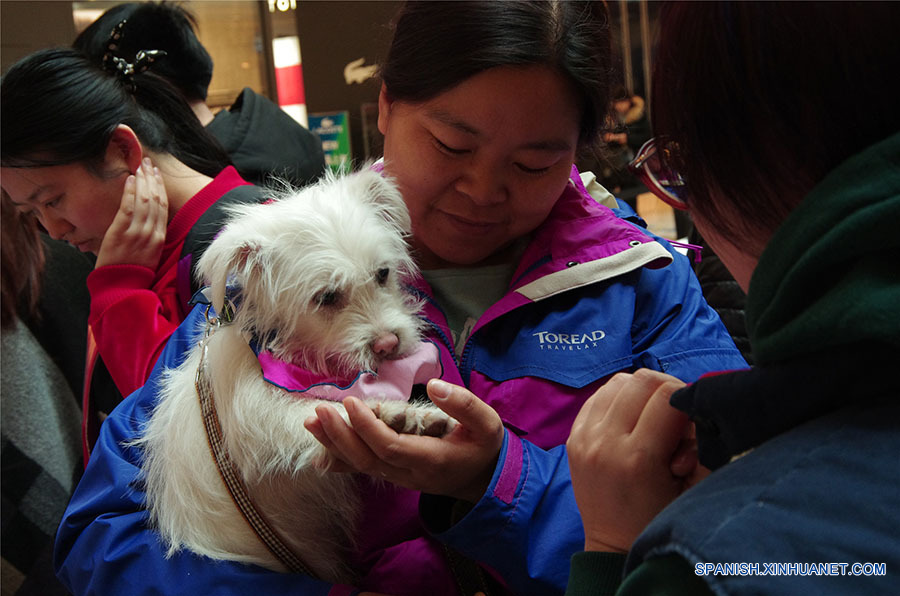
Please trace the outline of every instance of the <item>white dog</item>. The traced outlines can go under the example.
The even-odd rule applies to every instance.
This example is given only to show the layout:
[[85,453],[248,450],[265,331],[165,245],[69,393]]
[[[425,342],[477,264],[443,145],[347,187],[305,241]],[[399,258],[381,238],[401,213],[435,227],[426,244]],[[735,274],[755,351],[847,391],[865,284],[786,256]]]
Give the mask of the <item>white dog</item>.
[[[198,269],[210,285],[214,312],[233,311],[233,320],[215,328],[188,356],[184,363],[164,376],[162,395],[143,436],[135,442],[146,451],[143,466],[149,513],[172,553],[183,548],[214,558],[256,563],[283,572],[288,567],[266,547],[236,507],[210,451],[198,394],[211,393],[221,431],[223,448],[257,509],[313,575],[332,582],[351,583],[356,575],[346,562],[353,545],[360,500],[354,476],[321,472],[328,453],[302,425],[322,399],[340,400],[340,387],[356,381],[347,393],[366,398],[382,419],[400,432],[442,435],[456,423],[431,404],[411,404],[406,400],[411,386],[441,373],[433,354],[403,369],[404,357],[435,346],[420,341],[419,304],[402,290],[400,279],[414,270],[404,238],[410,231],[409,215],[396,186],[376,172],[367,170],[339,178],[329,176],[314,186],[285,195],[268,204],[239,207],[199,261]],[[392,373],[400,377],[401,398],[389,401],[377,384]],[[285,387],[307,375],[310,388]],[[232,303],[226,293],[238,287]],[[339,400],[333,404],[347,419]]]

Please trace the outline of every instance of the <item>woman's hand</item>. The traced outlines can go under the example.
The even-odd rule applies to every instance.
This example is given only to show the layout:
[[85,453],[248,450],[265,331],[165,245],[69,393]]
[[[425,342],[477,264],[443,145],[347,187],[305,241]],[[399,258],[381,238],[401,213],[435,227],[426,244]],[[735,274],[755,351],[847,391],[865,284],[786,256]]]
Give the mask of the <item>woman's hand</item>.
[[638,535],[659,512],[684,491],[710,472],[698,464],[693,427],[686,415],[668,405],[670,396],[685,384],[676,378],[656,371],[641,369],[632,374],[620,373],[614,376],[587,401],[576,418],[567,445],[573,488],[585,530],[585,550],[627,552]]
[[114,264],[128,264],[141,265],[155,270],[158,265],[165,239],[168,220],[168,202],[164,184],[158,169],[153,166],[149,158],[144,158],[135,175],[127,177],[120,206],[101,243],[96,262],[95,267]]
[[335,461],[332,470],[339,472],[362,472],[410,489],[476,502],[480,499],[490,482],[503,441],[504,431],[499,414],[466,389],[434,378],[427,385],[428,394],[436,405],[459,423],[451,432],[441,438],[397,433],[389,427],[358,399],[348,398],[343,401],[351,424],[346,423],[334,407],[323,405],[316,408],[317,417],[310,417],[304,425],[329,451]]

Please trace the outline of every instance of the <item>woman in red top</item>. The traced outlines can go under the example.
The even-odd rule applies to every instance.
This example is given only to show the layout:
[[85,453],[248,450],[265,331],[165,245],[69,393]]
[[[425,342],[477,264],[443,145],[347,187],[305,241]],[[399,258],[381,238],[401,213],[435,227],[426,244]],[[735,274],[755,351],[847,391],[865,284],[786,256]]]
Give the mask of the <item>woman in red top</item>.
[[152,72],[152,62],[161,55],[148,51],[131,64],[110,53],[102,69],[72,50],[58,49],[36,52],[11,68],[2,81],[2,187],[20,210],[33,212],[50,235],[96,255],[96,268],[87,279],[92,301],[89,323],[100,354],[119,390],[126,396],[144,384],[163,346],[187,310],[179,302],[176,286],[178,264],[185,237],[200,215],[227,191],[246,183],[230,165],[227,155],[201,125],[177,91]]

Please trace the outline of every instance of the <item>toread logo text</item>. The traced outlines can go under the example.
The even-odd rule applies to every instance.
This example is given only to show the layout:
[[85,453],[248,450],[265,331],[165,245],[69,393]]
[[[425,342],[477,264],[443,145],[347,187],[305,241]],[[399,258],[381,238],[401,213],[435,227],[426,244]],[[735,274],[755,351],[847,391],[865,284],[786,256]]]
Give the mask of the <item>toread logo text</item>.
[[603,330],[596,330],[586,333],[560,333],[545,331],[534,333],[532,337],[537,337],[539,342],[539,347],[541,350],[576,351],[585,350],[597,347],[599,342],[605,338],[606,334]]

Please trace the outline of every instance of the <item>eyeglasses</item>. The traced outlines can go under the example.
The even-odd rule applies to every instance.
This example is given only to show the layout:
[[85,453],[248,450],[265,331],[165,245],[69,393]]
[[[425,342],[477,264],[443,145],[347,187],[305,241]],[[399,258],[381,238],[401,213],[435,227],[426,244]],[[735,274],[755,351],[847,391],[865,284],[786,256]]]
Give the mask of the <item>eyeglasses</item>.
[[629,169],[646,185],[649,190],[666,203],[676,209],[687,210],[687,186],[682,176],[671,166],[678,152],[678,144],[663,137],[654,137],[647,141],[640,149],[637,155],[629,164]]

